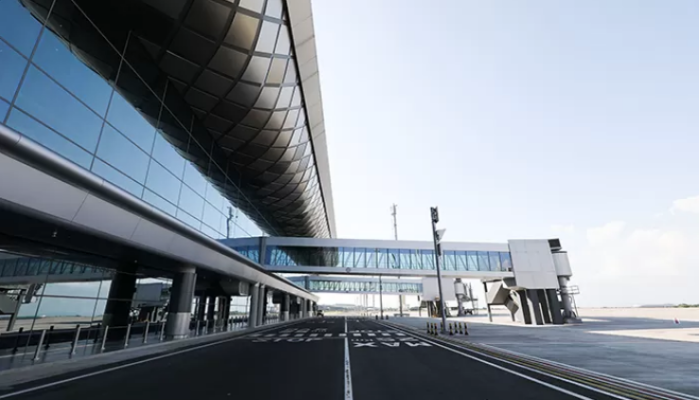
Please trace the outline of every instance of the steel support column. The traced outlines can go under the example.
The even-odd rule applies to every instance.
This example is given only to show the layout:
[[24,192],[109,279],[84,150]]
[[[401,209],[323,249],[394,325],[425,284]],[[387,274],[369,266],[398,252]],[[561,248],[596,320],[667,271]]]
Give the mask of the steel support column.
[[167,339],[181,339],[187,337],[190,329],[191,310],[196,281],[196,268],[190,267],[180,271],[174,275],[168,309],[168,315],[165,328],[165,335]]

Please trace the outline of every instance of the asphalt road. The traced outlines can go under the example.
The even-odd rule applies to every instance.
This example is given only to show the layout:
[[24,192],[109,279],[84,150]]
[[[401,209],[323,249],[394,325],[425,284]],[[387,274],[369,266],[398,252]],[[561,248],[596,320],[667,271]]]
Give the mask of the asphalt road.
[[133,365],[103,373],[107,366],[0,390],[0,398],[44,400],[71,399],[121,400],[130,399],[297,399],[311,400],[354,399],[362,400],[379,399],[425,400],[439,398],[498,399],[611,399],[603,394],[524,371],[473,357],[454,347],[389,327],[371,320],[335,318],[302,321],[295,324],[220,342],[203,348],[152,359],[146,358]]

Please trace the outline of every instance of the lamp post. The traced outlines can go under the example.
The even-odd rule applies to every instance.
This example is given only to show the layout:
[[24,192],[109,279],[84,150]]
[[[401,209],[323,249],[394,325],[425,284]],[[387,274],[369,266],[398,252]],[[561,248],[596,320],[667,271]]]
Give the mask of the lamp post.
[[442,324],[442,333],[446,333],[446,327],[445,300],[443,293],[441,278],[440,261],[441,250],[440,243],[445,233],[445,229],[438,230],[436,225],[439,220],[438,207],[431,207],[431,213],[432,231],[434,240],[435,254],[435,258],[439,293]]

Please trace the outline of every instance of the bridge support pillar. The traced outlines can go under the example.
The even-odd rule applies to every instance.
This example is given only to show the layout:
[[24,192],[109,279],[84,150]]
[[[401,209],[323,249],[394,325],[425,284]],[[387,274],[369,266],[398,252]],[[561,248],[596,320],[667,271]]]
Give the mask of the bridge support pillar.
[[528,307],[530,312],[531,319],[531,323],[538,325],[543,325],[543,319],[538,295],[537,290],[531,289],[527,289],[526,291]]
[[257,325],[255,326],[260,326],[264,324],[264,320],[267,309],[267,291],[265,285],[259,285],[259,306],[257,316]]
[[205,320],[206,310],[206,296],[200,295],[201,296],[197,296],[197,302],[196,307],[197,307],[195,315],[195,320],[198,321],[202,322]]
[[548,305],[551,313],[552,319],[552,324],[562,324],[564,323],[561,310],[561,304],[560,304],[556,289],[546,289],[546,294],[548,301]]
[[256,284],[252,285],[251,290],[250,309],[248,319],[248,326],[251,328],[258,326],[258,312],[260,307],[259,303],[260,285],[256,283]]
[[208,330],[210,331],[214,330],[215,326],[215,316],[216,304],[217,296],[208,296],[207,301],[207,308],[206,317]]
[[196,281],[196,269],[193,267],[188,267],[175,274],[172,285],[169,306],[169,310],[165,328],[165,335],[167,339],[182,339],[188,336],[190,328],[191,310]]
[[537,294],[542,315],[543,321],[546,324],[551,324],[552,320],[550,314],[546,293],[544,289],[538,289]]
[[280,319],[283,323],[283,321],[288,321],[289,319],[290,299],[290,295],[286,293],[283,296],[282,301],[280,305]]
[[[107,301],[102,322],[103,326],[116,327],[125,327],[130,323],[129,318],[131,309],[132,301],[136,288],[137,275],[135,273],[137,269],[133,266],[129,266],[121,271],[117,271],[111,283]],[[124,336],[125,329],[111,329],[108,335],[111,339],[116,339]]]

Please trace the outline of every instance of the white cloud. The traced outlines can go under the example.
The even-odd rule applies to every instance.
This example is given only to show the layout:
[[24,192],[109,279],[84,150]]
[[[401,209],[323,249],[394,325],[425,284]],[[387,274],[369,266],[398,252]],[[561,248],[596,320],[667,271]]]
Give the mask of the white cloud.
[[698,214],[699,212],[699,203],[700,205],[699,198],[700,196],[695,196],[673,201],[671,209],[671,213],[674,214],[677,212],[684,212]]
[[619,238],[626,225],[624,221],[612,221],[600,227],[592,228],[588,229],[586,236],[589,244],[595,246],[611,242]]
[[555,224],[550,227],[553,232],[559,234],[572,234],[576,231],[573,224]]
[[[612,221],[604,225],[587,229],[585,240],[581,239],[569,246],[569,255],[571,260],[575,283],[581,287],[580,304],[590,306],[628,306],[636,304],[654,304],[687,302],[698,303],[698,264],[700,260],[698,245],[698,221],[685,219],[660,219],[651,217],[645,221]],[[685,212],[697,212],[697,197],[674,201],[672,209]]]

